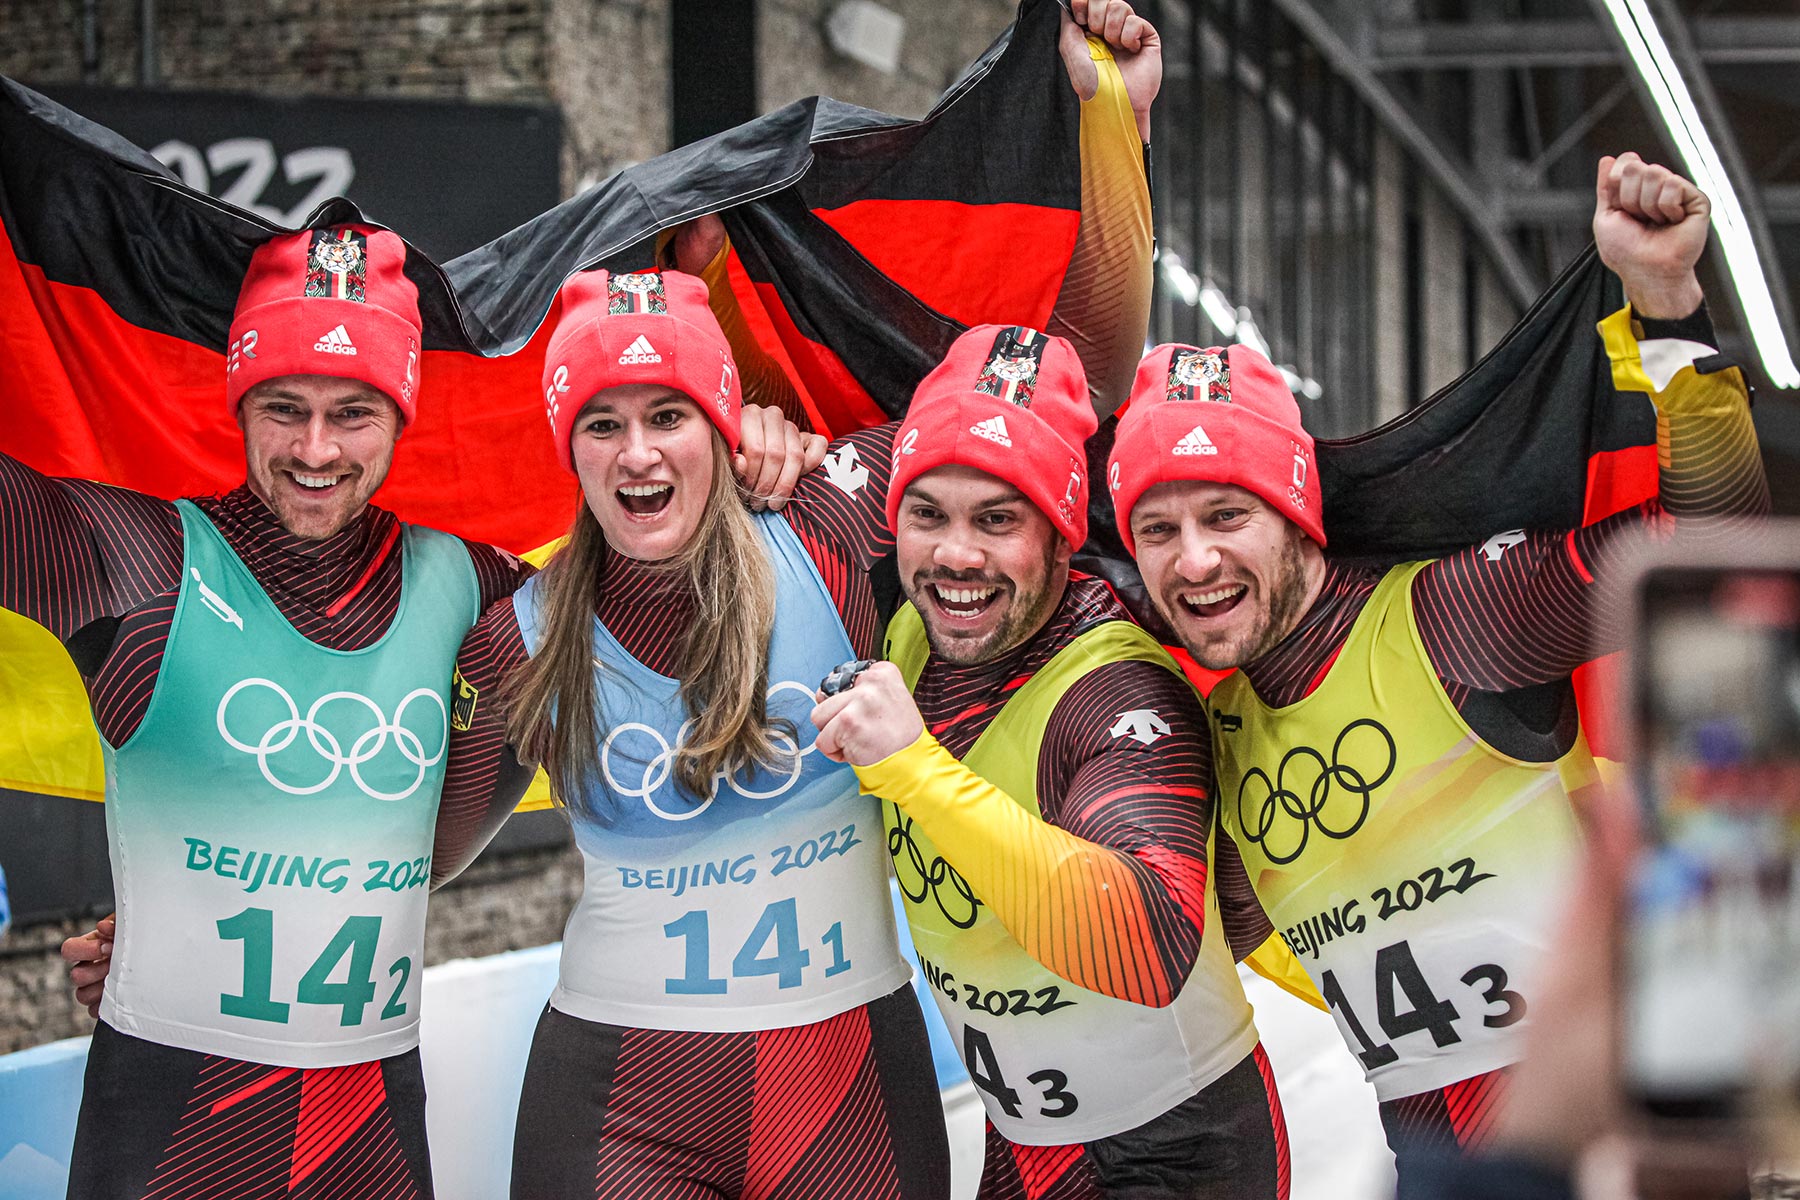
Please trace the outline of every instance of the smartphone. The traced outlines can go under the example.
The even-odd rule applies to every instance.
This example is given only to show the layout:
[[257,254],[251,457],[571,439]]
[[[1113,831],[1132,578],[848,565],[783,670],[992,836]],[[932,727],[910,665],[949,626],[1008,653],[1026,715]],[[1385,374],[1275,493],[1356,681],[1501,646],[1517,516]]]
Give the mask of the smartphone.
[[1696,547],[1675,542],[1643,550],[1627,573],[1629,760],[1635,791],[1644,809],[1644,847],[1632,871],[1621,943],[1621,1074],[1628,1097],[1651,1116],[1709,1122],[1744,1118],[1773,1100],[1791,1107],[1800,1097],[1800,526],[1781,524],[1767,537],[1736,548]]

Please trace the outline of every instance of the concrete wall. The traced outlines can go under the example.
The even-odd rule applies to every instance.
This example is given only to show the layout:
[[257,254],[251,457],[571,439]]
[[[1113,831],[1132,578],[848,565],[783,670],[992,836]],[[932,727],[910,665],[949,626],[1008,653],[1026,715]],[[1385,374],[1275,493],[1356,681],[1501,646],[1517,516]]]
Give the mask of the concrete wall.
[[[384,95],[489,101],[544,100],[546,10],[551,0],[390,0],[381,4],[347,0],[271,0],[253,5],[222,0],[160,0],[155,4],[156,46],[163,84],[175,88],[222,88],[291,95]],[[81,82],[81,3],[37,0],[0,0],[0,70],[26,82]],[[140,44],[137,4],[108,2],[99,5],[101,27],[99,84],[137,86]]]
[[[236,90],[278,96],[321,95],[557,104],[565,119],[564,192],[667,149],[668,0],[265,0],[254,5],[223,0],[159,0],[155,6],[159,84],[174,89]],[[0,0],[0,72],[30,84],[82,82],[80,3]],[[102,3],[99,84],[138,86],[140,37],[135,3]]]
[[1464,371],[1470,361],[1465,319],[1468,235],[1458,215],[1435,188],[1423,186],[1421,200],[1423,231],[1423,281],[1424,383],[1426,395],[1454,379]]
[[832,52],[824,34],[825,19],[839,0],[761,0],[758,10],[758,93],[764,112],[817,93],[904,117],[922,117],[941,93],[1010,23],[1018,7],[1013,0],[961,0],[950,6],[939,0],[881,0],[885,7],[905,19],[900,69],[891,76]]
[[[1428,178],[1416,179],[1421,281],[1417,332],[1409,328],[1406,309],[1405,198],[1408,176],[1420,172],[1393,140],[1381,133],[1376,139],[1375,192],[1375,255],[1372,306],[1377,316],[1372,330],[1375,355],[1375,415],[1383,422],[1399,415],[1412,404],[1456,379],[1500,341],[1521,315],[1481,250],[1468,254],[1474,236]],[[1421,392],[1408,395],[1409,357],[1421,355]],[[1467,308],[1473,296],[1475,343],[1470,344]],[[1476,276],[1471,293],[1468,276],[1471,263]]]
[[1371,304],[1378,317],[1373,323],[1375,411],[1376,424],[1401,415],[1415,398],[1407,395],[1407,365],[1408,341],[1404,318],[1406,282],[1404,272],[1406,174],[1412,167],[1401,149],[1390,137],[1376,136],[1373,173],[1375,246]]
[[[157,0],[155,40],[161,86],[288,95],[378,96],[556,104],[565,120],[564,187],[568,194],[669,148],[669,0],[265,0],[254,5],[221,0]],[[886,0],[906,22],[901,68],[890,75],[838,55],[826,43],[823,22],[837,0],[763,0],[758,9],[757,73],[763,111],[818,93],[907,117],[923,116],[947,84],[1011,22],[1014,0],[965,0],[951,18],[936,0]],[[0,72],[28,83],[82,83],[80,3],[75,0],[0,0]],[[98,84],[137,86],[141,43],[135,3],[101,3]]]
[[669,0],[548,0],[545,92],[562,109],[564,120],[564,185],[571,195],[634,162],[643,161],[669,149]]

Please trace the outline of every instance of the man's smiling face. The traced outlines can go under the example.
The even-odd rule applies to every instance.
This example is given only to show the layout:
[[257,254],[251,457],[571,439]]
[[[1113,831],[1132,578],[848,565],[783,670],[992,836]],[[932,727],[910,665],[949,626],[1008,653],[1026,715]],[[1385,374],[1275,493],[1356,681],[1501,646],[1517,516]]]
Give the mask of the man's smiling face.
[[1226,670],[1251,662],[1271,649],[1296,627],[1316,596],[1323,574],[1323,556],[1317,544],[1269,503],[1243,487],[1211,482],[1179,481],[1159,483],[1144,492],[1130,513],[1136,560],[1150,597],[1193,658],[1208,669]]
[[239,402],[238,419],[244,438],[248,486],[276,515],[284,529],[302,538],[329,538],[358,518],[389,472],[402,423],[398,408],[387,395],[361,381],[318,375],[294,375],[269,379],[248,390]]
[[934,655],[960,666],[988,662],[1020,645],[1042,628],[1061,600],[1067,583],[1071,548],[1046,516],[1014,486],[975,468],[957,465],[940,467],[915,478],[905,489],[896,520],[897,561],[903,590],[920,614]]

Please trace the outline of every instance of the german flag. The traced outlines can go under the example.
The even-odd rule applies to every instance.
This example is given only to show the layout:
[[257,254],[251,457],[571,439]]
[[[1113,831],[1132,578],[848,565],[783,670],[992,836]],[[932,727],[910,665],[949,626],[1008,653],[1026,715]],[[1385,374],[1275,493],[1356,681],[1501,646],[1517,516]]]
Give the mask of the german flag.
[[[1077,338],[1093,379],[1130,380],[1149,304],[1150,233],[1142,153],[1128,110],[1115,135],[1092,147],[1058,50],[1060,7],[1052,0],[1025,0],[1016,21],[918,121],[816,97],[626,170],[481,248],[442,265],[409,244],[406,273],[418,287],[424,328],[423,401],[377,501],[403,518],[524,553],[544,547],[564,529],[575,497],[543,434],[539,378],[557,290],[577,270],[637,270],[654,262],[660,236],[693,217],[721,213],[731,236],[730,281],[745,323],[787,378],[814,428],[836,435],[903,413],[913,387],[967,324],[989,320],[1056,330],[1068,308],[1093,299],[1070,282],[1082,227],[1084,163],[1124,162],[1117,189],[1140,215],[1136,248],[1109,266],[1110,284],[1139,299],[1116,308],[1110,339]],[[0,78],[0,340],[8,363],[0,378],[0,422],[7,452],[46,474],[87,478],[168,498],[228,490],[243,480],[241,437],[222,404],[228,325],[252,251],[280,230],[262,217],[187,188],[145,151],[13,81]],[[0,788],[100,799],[100,759],[84,692],[63,648],[36,624],[0,609]],[[306,228],[369,222],[348,200],[323,203]]]

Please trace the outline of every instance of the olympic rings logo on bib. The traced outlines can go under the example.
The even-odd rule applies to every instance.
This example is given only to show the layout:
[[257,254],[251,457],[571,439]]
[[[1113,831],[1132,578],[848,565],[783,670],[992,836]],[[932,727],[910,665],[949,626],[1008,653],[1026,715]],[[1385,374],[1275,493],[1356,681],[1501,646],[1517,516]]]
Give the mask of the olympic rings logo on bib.
[[[774,800],[792,790],[804,771],[804,759],[815,751],[816,744],[801,745],[778,728],[769,730],[773,740],[785,746],[787,756],[784,769],[770,772],[776,777],[771,787],[753,788],[750,780],[737,778],[741,765],[716,773],[706,797],[698,804],[682,810],[667,809],[655,798],[666,789],[673,793],[673,759],[693,723],[691,719],[678,727],[673,746],[657,728],[634,721],[612,727],[600,748],[600,771],[608,787],[617,795],[641,800],[651,814],[668,821],[687,821],[704,813],[718,797],[721,783],[743,798],[754,800]],[[770,711],[777,696],[786,690],[800,694],[810,712],[815,689],[791,680],[775,683],[766,693]],[[614,771],[614,759],[638,769],[636,783]],[[628,739],[645,744],[648,754],[633,754]]]
[[[1373,794],[1389,779],[1396,766],[1396,747],[1392,734],[1378,721],[1364,717],[1348,723],[1333,742],[1329,761],[1318,749],[1303,745],[1293,747],[1281,758],[1273,779],[1260,767],[1251,767],[1240,780],[1236,802],[1236,817],[1244,842],[1258,846],[1271,863],[1283,865],[1296,861],[1305,850],[1312,829],[1333,840],[1347,839],[1360,831],[1371,810]],[[1378,744],[1367,738],[1357,738],[1356,753],[1345,756],[1345,742],[1358,730],[1372,730],[1380,739]],[[1246,798],[1254,783],[1260,785],[1261,797],[1255,802],[1255,822],[1247,819]],[[1333,804],[1334,790],[1350,799]],[[1282,850],[1271,843],[1281,841]]]
[[[978,899],[969,885],[941,855],[934,856],[927,865],[923,853],[913,836],[913,819],[895,808],[896,823],[888,830],[888,851],[894,863],[894,876],[902,893],[911,903],[923,905],[926,896],[930,895],[945,918],[955,927],[966,930],[973,927],[983,902]],[[903,850],[918,881],[917,891],[899,868]],[[944,890],[952,892],[956,911],[945,902]]]
[[[391,721],[376,702],[358,693],[343,691],[329,693],[314,700],[303,717],[294,698],[280,685],[265,678],[250,678],[233,685],[224,695],[217,709],[217,728],[224,741],[238,751],[256,756],[264,780],[281,792],[298,796],[317,794],[334,784],[346,768],[358,789],[373,800],[398,801],[411,797],[422,785],[430,768],[440,762],[446,754],[449,728],[445,700],[430,688],[417,688],[401,699]],[[227,714],[235,699],[249,688],[271,691],[288,713],[286,719],[276,720],[253,741],[238,737],[228,725]],[[291,783],[280,777],[270,761],[294,745],[302,732],[313,753],[330,768],[323,778],[314,782]],[[415,770],[412,782],[400,791],[382,791],[365,780],[362,768],[390,749]],[[334,733],[320,718],[322,710],[333,704],[359,706],[373,717],[373,725],[354,735]],[[423,738],[404,723],[408,708],[423,697],[435,706],[437,730],[435,753],[427,755]],[[340,731],[348,718],[339,718]]]

